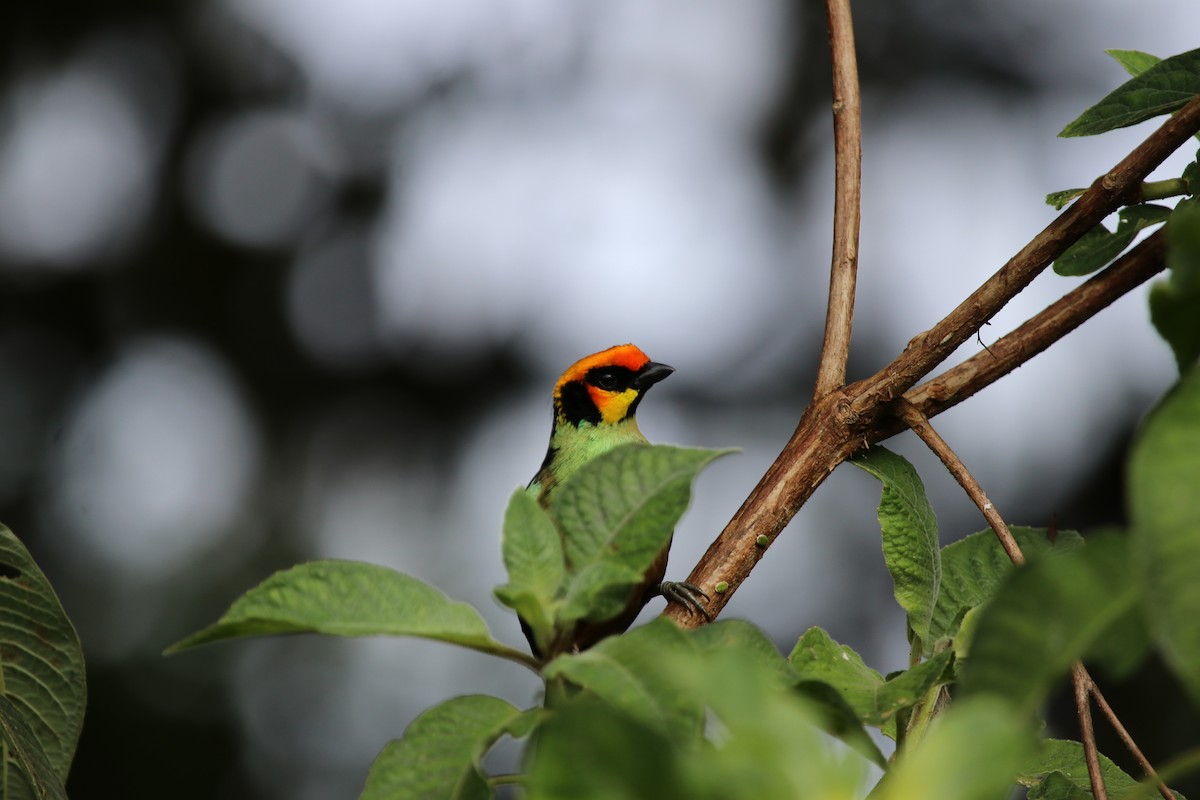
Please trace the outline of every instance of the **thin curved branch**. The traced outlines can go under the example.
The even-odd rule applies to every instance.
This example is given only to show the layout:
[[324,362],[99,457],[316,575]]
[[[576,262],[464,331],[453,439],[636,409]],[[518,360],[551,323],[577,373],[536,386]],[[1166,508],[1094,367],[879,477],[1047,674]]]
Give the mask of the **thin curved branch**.
[[924,413],[902,397],[896,401],[896,413],[929,448],[939,459],[975,504],[996,535],[1010,560],[1017,566],[1026,563],[1022,551],[1003,519],[980,485],[967,469],[965,465],[933,427]]
[[[1026,562],[1022,551],[996,508],[962,461],[932,426],[926,416],[903,397],[896,402],[896,413],[942,462],[980,511],[997,536],[1013,564],[1019,567]],[[1097,800],[1107,800],[1107,792],[1102,775],[1089,702],[1089,693],[1099,696],[1099,690],[1081,661],[1076,661],[1072,667],[1072,680],[1082,741],[1093,797]],[[1153,769],[1145,762],[1146,774],[1155,775]],[[1111,714],[1116,726],[1123,731],[1118,720]],[[1129,744],[1138,753],[1136,746],[1130,738]]]
[[1074,694],[1082,741],[1093,797],[1097,800],[1107,800],[1108,796],[1102,775],[1091,715],[1089,697],[1092,682],[1081,662],[1075,662],[1072,669],[1072,678]]
[[853,317],[861,210],[861,111],[854,37],[849,0],[828,0],[826,7],[833,68],[833,103],[835,158],[835,200],[832,261],[825,330],[814,396],[824,395],[845,384]]
[[1099,708],[1124,744],[1147,775],[1156,781],[1159,792],[1165,800],[1176,800],[1169,787],[1158,776],[1158,772],[1140,749],[1130,734],[1106,700],[1099,687],[1084,668],[1082,673],[1088,677],[1090,684],[1090,691]]

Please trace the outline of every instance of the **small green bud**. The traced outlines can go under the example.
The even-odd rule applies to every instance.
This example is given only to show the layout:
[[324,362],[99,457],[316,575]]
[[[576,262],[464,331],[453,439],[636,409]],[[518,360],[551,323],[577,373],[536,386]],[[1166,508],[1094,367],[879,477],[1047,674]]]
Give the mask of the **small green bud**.
[[714,589],[717,594],[723,594],[727,592],[729,587],[727,581],[720,581],[715,585]]
[[756,540],[756,546],[760,548],[765,548],[770,542],[769,538],[765,535],[759,535]]

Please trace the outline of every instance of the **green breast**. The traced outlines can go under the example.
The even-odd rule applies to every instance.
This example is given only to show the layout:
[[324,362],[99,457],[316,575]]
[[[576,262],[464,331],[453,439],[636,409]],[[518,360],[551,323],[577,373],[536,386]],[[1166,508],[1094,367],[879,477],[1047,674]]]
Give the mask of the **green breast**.
[[537,473],[527,490],[544,505],[553,486],[566,479],[586,463],[600,455],[622,444],[647,442],[633,418],[627,418],[615,424],[595,424],[584,422],[577,426],[566,423],[557,425],[550,440],[550,447],[553,452],[552,459]]

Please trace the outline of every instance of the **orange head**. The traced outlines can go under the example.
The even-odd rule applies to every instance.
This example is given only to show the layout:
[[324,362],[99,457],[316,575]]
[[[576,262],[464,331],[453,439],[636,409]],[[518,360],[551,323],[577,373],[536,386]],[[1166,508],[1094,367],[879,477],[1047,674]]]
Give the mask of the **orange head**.
[[554,388],[554,403],[556,419],[578,426],[585,421],[595,425],[618,423],[633,416],[637,406],[646,389],[671,374],[675,370],[664,364],[653,362],[638,348],[630,343],[612,347],[579,360],[568,368],[559,379]]

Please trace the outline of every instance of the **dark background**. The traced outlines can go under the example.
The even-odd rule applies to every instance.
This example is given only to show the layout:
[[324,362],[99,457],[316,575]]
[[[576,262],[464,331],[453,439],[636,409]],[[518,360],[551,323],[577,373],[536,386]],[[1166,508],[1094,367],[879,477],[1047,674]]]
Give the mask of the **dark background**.
[[[544,451],[552,380],[575,357],[628,340],[679,370],[641,408],[642,427],[653,440],[744,449],[703,475],[692,511],[677,535],[671,575],[683,577],[787,438],[809,394],[819,345],[832,200],[825,27],[820,3],[652,0],[387,2],[120,0],[15,4],[0,29],[0,515],[31,547],[79,628],[89,665],[89,711],[69,789],[73,797],[353,798],[375,753],[424,707],[458,693],[484,691],[529,705],[537,686],[520,668],[427,642],[295,638],[225,644],[164,660],[161,648],[214,619],[232,599],[274,570],[313,557],[361,558],[409,571],[480,607],[501,639],[521,642],[515,623],[489,597],[501,577],[497,532],[506,496],[533,473]],[[1190,0],[1143,2],[1134,20],[1123,2],[1007,3],[876,0],[856,4],[866,132],[862,263],[851,377],[867,375],[954,305],[1052,217],[1044,193],[1089,183],[1146,134],[1148,126],[1091,140],[1055,140],[1063,124],[1123,79],[1106,46],[1170,54],[1195,47],[1196,13]],[[1175,376],[1169,351],[1151,332],[1138,291],[1048,353],[937,423],[1011,522],[1084,529],[1120,522],[1122,453],[1138,419]],[[820,624],[884,672],[904,666],[903,626],[878,549],[873,480],[841,469],[811,501],[727,611],[759,623],[786,649],[808,625]],[[1127,687],[1106,679],[1109,697],[1156,761],[1200,739],[1195,708],[1180,706],[1170,679],[1153,663]],[[966,500],[919,448],[902,436],[890,443],[922,468],[947,541],[984,526]],[[1046,275],[983,332],[993,339],[1073,285]]]

